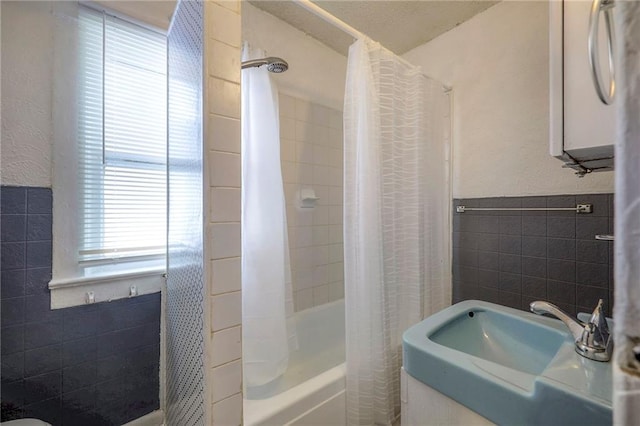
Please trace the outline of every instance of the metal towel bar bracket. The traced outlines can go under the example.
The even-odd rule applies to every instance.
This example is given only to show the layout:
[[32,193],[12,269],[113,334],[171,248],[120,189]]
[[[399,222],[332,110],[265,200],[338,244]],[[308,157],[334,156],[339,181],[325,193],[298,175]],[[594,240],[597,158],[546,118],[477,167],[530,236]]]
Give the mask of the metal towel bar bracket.
[[579,214],[587,214],[593,212],[593,204],[578,204],[574,207],[546,207],[538,208],[534,207],[528,208],[511,208],[507,207],[503,208],[474,207],[468,207],[461,205],[456,206],[456,213],[464,213],[467,211],[572,211]]

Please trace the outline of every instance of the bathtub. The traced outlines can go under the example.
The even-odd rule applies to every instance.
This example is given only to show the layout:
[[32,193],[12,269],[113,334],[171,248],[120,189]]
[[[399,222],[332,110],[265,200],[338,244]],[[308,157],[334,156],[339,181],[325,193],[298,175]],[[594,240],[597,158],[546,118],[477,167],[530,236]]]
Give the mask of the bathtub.
[[329,426],[346,425],[345,402],[345,343],[344,300],[339,300],[296,313],[296,324],[299,349],[291,354],[287,371],[279,378],[263,386],[246,389],[244,403],[244,426],[318,425]]

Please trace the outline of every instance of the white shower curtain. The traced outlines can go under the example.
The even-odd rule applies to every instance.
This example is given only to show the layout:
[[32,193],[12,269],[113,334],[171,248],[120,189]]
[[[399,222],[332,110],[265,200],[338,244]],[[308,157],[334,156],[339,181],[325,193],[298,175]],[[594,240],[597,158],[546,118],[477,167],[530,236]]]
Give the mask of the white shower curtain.
[[[244,381],[247,386],[259,386],[274,380],[287,369],[290,348],[295,348],[295,325],[293,321],[293,305],[285,202],[281,169],[278,100],[277,90],[265,66],[242,70],[242,271],[243,347]],[[243,52],[243,61],[265,57],[265,52],[245,45]]]
[[615,214],[615,284],[614,335],[614,392],[613,399],[614,425],[640,425],[640,361],[636,354],[640,346],[640,2],[616,2],[615,15],[617,38],[618,65],[616,91],[616,103],[618,122],[615,155],[616,159]]
[[444,122],[448,103],[441,85],[426,78],[417,67],[410,66],[376,43],[368,40],[358,40],[349,51],[344,115],[345,148],[344,219],[347,370],[347,418],[350,425],[391,425],[400,413],[400,369],[402,360],[401,341],[403,331],[426,316],[450,304],[450,285],[448,279],[448,188]]

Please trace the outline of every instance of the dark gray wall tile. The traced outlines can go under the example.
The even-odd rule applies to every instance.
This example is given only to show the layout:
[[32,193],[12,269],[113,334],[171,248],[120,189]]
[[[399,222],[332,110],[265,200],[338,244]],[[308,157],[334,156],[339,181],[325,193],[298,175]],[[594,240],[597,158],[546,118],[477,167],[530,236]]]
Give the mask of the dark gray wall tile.
[[499,235],[485,234],[480,234],[478,242],[478,250],[480,251],[499,252]]
[[500,291],[499,294],[499,304],[517,309],[521,308],[522,301],[522,297],[520,294]]
[[[576,206],[576,195],[560,195],[556,196],[547,196],[547,207],[553,208],[554,207],[565,208],[569,207],[572,208]],[[568,211],[548,211],[546,216],[554,216],[575,217],[575,213]]]
[[615,216],[614,210],[615,206],[614,201],[615,203],[615,195],[613,194],[607,194],[608,212],[608,217],[610,218],[614,218]]
[[48,294],[39,295],[33,295],[25,296],[25,320],[27,323],[32,322],[37,322],[54,321],[62,318],[64,311],[62,310],[51,310],[50,303],[50,299]]
[[576,283],[558,281],[552,280],[547,280],[547,295],[549,299],[552,303],[561,304],[566,304],[575,305],[576,297]]
[[522,223],[522,236],[547,236],[547,219],[546,214],[542,216],[524,216]]
[[100,335],[98,343],[98,358],[108,357],[121,351],[125,351],[154,344],[159,340],[160,328],[159,322],[142,325],[138,327],[111,332]]
[[109,380],[113,377],[122,376],[132,376],[140,373],[146,370],[154,371],[159,367],[158,360],[160,352],[160,345],[153,345],[140,348],[133,352],[126,352],[98,360],[97,369],[97,379],[99,382]]
[[3,243],[0,246],[1,253],[0,254],[0,270],[5,271],[15,269],[24,269],[26,265],[26,243],[22,242]]
[[453,249],[453,262],[460,265],[464,266],[473,267],[478,267],[478,252],[474,250],[468,250],[457,248],[459,249]]
[[478,287],[478,299],[484,301],[492,303],[499,303],[499,290],[494,288]]
[[610,266],[613,266],[614,260],[614,246],[613,242],[609,242],[607,243],[608,247],[608,262]]
[[478,234],[474,233],[469,233],[455,232],[453,238],[453,248],[458,248],[470,250],[478,250],[478,240],[479,242]]
[[575,217],[547,217],[547,236],[555,238],[569,238],[573,239],[576,235],[576,221]]
[[27,218],[27,229],[26,236],[28,241],[52,240],[52,215],[34,214],[30,214],[26,216]]
[[[157,322],[160,315],[160,304],[155,301],[138,303],[120,307],[120,305],[110,304],[103,304],[98,311],[97,331],[100,333],[134,327],[144,324]],[[464,263],[473,266],[477,266],[477,252],[462,250],[461,259]]]
[[576,256],[576,239],[569,239],[547,238],[547,257],[551,259],[575,260]]
[[25,417],[35,417],[53,425],[57,425],[61,423],[62,419],[61,402],[61,396],[56,396],[56,397],[24,406],[24,413]]
[[149,396],[151,390],[158,387],[157,382],[144,383],[129,387],[127,387],[129,393],[138,403],[134,404],[131,399],[122,397],[104,402],[101,399],[102,394],[98,393],[96,406],[99,414],[106,419],[112,424],[123,424],[141,416],[143,414],[157,409],[158,404],[158,400]]
[[12,382],[18,380],[22,380],[24,377],[24,352],[16,352],[9,355],[2,355],[0,359],[1,363],[1,375],[2,381],[8,382]]
[[62,370],[58,369],[58,370],[40,375],[25,378],[25,405],[32,404],[41,401],[61,396],[62,384]]
[[509,273],[520,274],[522,270],[522,257],[518,255],[500,254],[500,271]]
[[522,238],[522,255],[525,256],[539,257],[546,258],[547,254],[547,241],[546,237],[530,237],[526,236]]
[[609,287],[608,265],[591,263],[577,262],[577,270],[576,281],[586,286],[593,286],[605,288],[605,289]]
[[41,295],[49,293],[48,284],[51,279],[51,268],[46,267],[42,268],[35,268],[26,270],[25,295]]
[[1,355],[5,355],[24,351],[24,328],[22,325],[8,326],[3,323],[0,332],[0,337]]
[[576,196],[577,204],[593,204],[592,212],[588,216],[597,217],[609,217],[609,194],[582,194]]
[[6,327],[14,325],[23,324],[25,316],[25,311],[24,298],[18,297],[19,298],[5,299],[1,300],[0,305],[1,303],[1,321],[2,327]]
[[62,343],[63,332],[62,323],[62,319],[58,318],[51,321],[41,322],[36,322],[25,324],[25,350]]
[[69,366],[89,361],[95,361],[97,358],[97,339],[95,335],[86,338],[69,341],[64,341],[63,346],[63,353],[62,358],[64,366]]
[[477,284],[477,268],[471,268],[453,264],[453,274],[457,280],[469,284]]
[[46,267],[51,265],[52,257],[52,245],[51,241],[27,241],[26,256],[26,268],[33,268]]
[[592,241],[595,239],[595,235],[608,233],[608,219],[605,217],[588,217],[584,215],[576,219],[576,238]]
[[576,260],[580,262],[587,262],[609,264],[609,244],[602,241],[576,240]]
[[26,214],[27,198],[27,191],[25,187],[20,187],[2,186],[0,189],[0,214]]
[[500,272],[499,279],[499,290],[516,293],[521,293],[521,284],[522,276],[519,274],[510,273],[506,272]]
[[[95,361],[88,362],[77,364],[63,368],[62,373],[63,393],[66,393],[98,383],[97,371],[98,367]],[[119,377],[118,371],[114,371],[113,377]],[[129,354],[129,356],[137,356],[134,352],[133,354]]]
[[456,217],[457,221],[457,225],[460,232],[478,232],[478,216],[469,215],[465,214],[460,214],[460,215]]
[[19,297],[24,295],[25,291],[25,270],[21,269],[16,270],[2,271],[0,273],[0,294],[2,299]]
[[523,295],[527,295],[539,299],[545,299],[547,296],[547,283],[545,278],[538,277],[528,276],[523,275],[522,280],[522,291]]
[[500,267],[500,254],[492,252],[478,252],[478,267],[484,269],[488,269],[498,271]]
[[[593,240],[596,234],[610,232],[613,221],[613,194],[607,194],[538,197],[519,197],[454,200],[454,204],[487,207],[573,207],[578,203],[593,203],[595,213],[580,215],[570,212],[468,212],[465,219],[460,218],[461,214],[453,213],[455,254],[453,300],[457,301],[475,298],[528,310],[530,302],[536,300],[549,300],[573,314],[601,296],[610,309],[613,302],[613,251],[611,243]],[[474,256],[477,250],[477,267]]]
[[501,216],[500,219],[500,234],[513,235],[522,235],[522,218],[519,216]]
[[53,371],[59,371],[62,367],[62,346],[59,344],[24,351],[24,360],[25,364],[24,369],[25,373],[25,377],[30,377]]
[[89,310],[91,311],[72,309],[64,313],[63,324],[64,336],[65,340],[75,340],[94,335],[98,332],[98,325],[99,319],[97,310]]
[[[3,421],[13,419],[22,418],[22,410],[24,405],[25,387],[24,380],[19,380],[17,381],[9,382],[2,381],[0,385],[0,393],[2,400],[3,409],[2,413]],[[6,413],[9,409],[12,413]]]
[[496,216],[476,216],[475,226],[473,232],[483,233],[496,234],[500,233],[500,218]]
[[52,215],[52,191],[47,188],[27,188],[27,214],[45,214]]
[[474,284],[462,283],[458,281],[453,281],[452,286],[452,292],[453,304],[465,300],[471,300],[478,299],[477,285]]
[[[578,308],[582,308],[581,311],[591,313],[598,303],[599,299],[603,299],[605,310],[608,310],[609,294],[608,290],[600,287],[581,286],[577,288],[576,297],[576,304]],[[611,312],[607,312],[608,317]]]
[[66,393],[63,395],[62,408],[63,425],[80,426],[85,425],[106,426],[112,424],[106,419],[100,416],[97,411],[96,402],[96,386],[89,387]]
[[12,242],[22,242],[26,241],[26,215],[2,215],[0,218],[0,238],[3,243]]
[[547,264],[546,259],[542,258],[528,257],[522,257],[522,274],[527,276],[534,277],[547,278]]
[[492,270],[478,269],[478,285],[483,287],[494,288],[499,288],[499,275],[500,273],[496,270]]
[[522,252],[522,237],[513,235],[500,235],[500,252],[508,254],[515,254],[520,255]]
[[[2,374],[0,393],[2,404],[1,421],[29,416],[47,421],[57,426],[90,425],[95,426],[121,424],[159,408],[159,393],[160,293],[110,302],[51,311],[48,284],[51,278],[51,238],[52,204],[51,190],[46,188],[14,188],[0,187],[0,197],[2,258],[0,268],[2,321],[0,331]],[[112,375],[102,380],[108,389],[116,389],[115,384],[124,383],[117,398],[113,399],[99,411],[96,406],[97,391],[103,384],[97,377],[98,364]],[[474,238],[466,238],[463,243],[465,251]],[[100,357],[98,351],[98,341],[102,341]]]
[[555,280],[575,283],[576,279],[576,263],[573,261],[562,260],[552,259],[547,259],[547,270],[548,278]]
[[[547,208],[547,197],[543,196],[535,196],[533,197],[521,197],[521,203],[523,208]],[[524,216],[547,216],[546,211],[523,211],[522,214]],[[523,226],[525,221],[523,218]]]

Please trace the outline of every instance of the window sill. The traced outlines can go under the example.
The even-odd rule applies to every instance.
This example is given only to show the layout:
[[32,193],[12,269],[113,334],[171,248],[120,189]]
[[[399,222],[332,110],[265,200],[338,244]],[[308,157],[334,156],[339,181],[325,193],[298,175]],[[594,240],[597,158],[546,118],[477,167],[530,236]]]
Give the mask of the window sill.
[[[48,284],[51,294],[51,309],[58,309],[89,304],[88,299],[89,291],[94,294],[94,303],[109,301],[154,293],[161,291],[165,282],[164,269],[151,269],[153,270],[85,277],[79,277],[68,279],[54,279]],[[135,295],[130,294],[133,286],[135,286]]]

